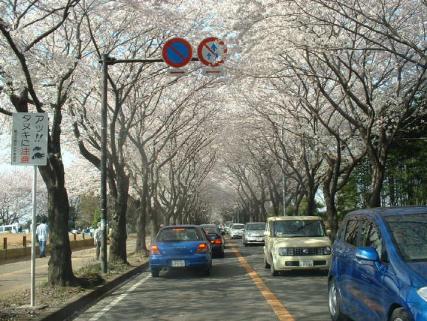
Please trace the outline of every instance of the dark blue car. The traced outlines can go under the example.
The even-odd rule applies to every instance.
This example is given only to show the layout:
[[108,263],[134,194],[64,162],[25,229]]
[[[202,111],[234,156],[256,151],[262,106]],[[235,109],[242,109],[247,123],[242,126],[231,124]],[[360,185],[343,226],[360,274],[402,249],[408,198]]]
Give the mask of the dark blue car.
[[153,277],[158,277],[161,269],[182,268],[193,268],[198,269],[206,275],[209,275],[212,267],[212,258],[210,242],[203,231],[200,226],[190,225],[180,225],[176,226],[167,226],[162,228],[158,233],[155,240],[151,246],[149,259],[151,272]]
[[333,246],[332,261],[329,276],[329,309],[333,321],[348,320],[348,317],[355,321],[427,321],[427,207],[407,207],[405,208],[380,208],[355,211],[348,214],[342,223]]

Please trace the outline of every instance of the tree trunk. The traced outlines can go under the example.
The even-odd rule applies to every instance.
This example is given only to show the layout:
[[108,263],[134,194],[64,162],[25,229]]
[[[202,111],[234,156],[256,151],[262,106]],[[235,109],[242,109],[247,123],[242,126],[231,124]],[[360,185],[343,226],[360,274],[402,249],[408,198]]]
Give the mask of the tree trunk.
[[141,196],[141,199],[138,201],[139,203],[138,209],[139,213],[137,219],[137,223],[136,230],[137,232],[136,247],[135,251],[141,253],[148,254],[148,251],[146,241],[146,234],[147,210],[144,198],[144,196]]
[[[154,197],[153,206],[151,207],[151,211],[152,229],[152,238],[154,238],[157,234],[159,230],[160,226],[159,221],[160,207],[161,207],[157,200]],[[174,216],[172,217],[173,221],[173,224],[176,224],[176,216]],[[169,222],[166,223],[169,224]]]
[[138,217],[137,222],[137,233],[136,248],[135,252],[141,253],[148,254],[148,251],[146,241],[146,215],[145,213],[141,213]]
[[294,215],[298,216],[299,214],[301,203],[304,196],[304,193],[301,192],[297,193],[297,194],[295,198],[295,208]]
[[304,214],[307,215],[314,215],[317,206],[316,205],[315,197],[317,190],[318,186],[313,182],[309,182],[308,187],[306,194],[307,200],[307,213]]
[[259,210],[260,217],[257,218],[258,223],[259,222],[262,221],[262,222],[266,221],[267,213],[267,212],[264,205],[266,203],[262,202],[260,204],[260,212]]
[[389,180],[389,189],[390,205],[393,206],[397,206],[396,201],[396,188],[394,176],[395,175],[391,174],[389,176],[388,182]]
[[383,184],[385,172],[385,167],[382,163],[377,163],[373,166],[372,173],[371,186],[372,190],[370,195],[369,198],[369,204],[368,202],[369,207],[373,208],[374,207],[380,207],[381,205],[381,192]]
[[323,191],[327,210],[326,211],[328,226],[331,231],[331,236],[332,242],[335,238],[336,234],[338,230],[338,218],[336,206],[335,201],[335,192],[331,192],[327,183],[326,182],[323,186]]
[[146,242],[146,230],[147,216],[149,204],[149,188],[147,178],[144,174],[143,180],[141,198],[141,204],[137,222],[137,235],[136,252],[141,252],[146,253],[148,252]]
[[126,221],[127,206],[129,186],[129,179],[124,172],[121,173],[117,172],[116,176],[117,186],[117,197],[113,198],[114,202],[114,206],[115,210],[111,218],[110,226],[112,229],[111,236],[110,255],[109,260],[112,262],[116,262],[127,263],[127,259],[126,242],[127,238]]
[[69,205],[67,192],[64,185],[64,170],[62,161],[60,159],[50,158],[47,166],[39,167],[40,172],[48,190],[48,211],[49,241],[51,250],[51,254],[48,265],[48,283],[53,286],[58,285],[63,286],[75,284],[76,279],[73,273],[71,258],[71,250],[68,233]]

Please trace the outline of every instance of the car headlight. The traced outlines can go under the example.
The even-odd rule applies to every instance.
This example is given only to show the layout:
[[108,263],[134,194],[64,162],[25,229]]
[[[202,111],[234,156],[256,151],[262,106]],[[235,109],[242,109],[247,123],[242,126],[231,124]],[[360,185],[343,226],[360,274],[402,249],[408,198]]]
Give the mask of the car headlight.
[[331,253],[331,247],[327,246],[329,247],[324,247],[323,250],[323,255],[330,255]]
[[289,248],[279,248],[278,250],[278,254],[281,256],[290,256],[291,254],[291,252]]
[[417,292],[418,295],[427,302],[427,287],[425,287],[418,289]]

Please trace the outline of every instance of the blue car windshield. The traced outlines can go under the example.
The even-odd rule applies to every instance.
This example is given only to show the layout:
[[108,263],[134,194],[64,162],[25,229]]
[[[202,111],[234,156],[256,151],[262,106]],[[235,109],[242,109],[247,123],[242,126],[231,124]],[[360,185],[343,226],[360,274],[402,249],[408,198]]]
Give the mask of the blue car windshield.
[[323,225],[321,220],[300,220],[296,219],[294,220],[287,220],[275,221],[273,227],[273,233],[275,237],[321,237],[325,236]]
[[399,215],[387,216],[385,219],[393,236],[395,244],[398,248],[400,253],[404,260],[409,261],[427,261],[427,213],[423,214]]
[[202,236],[200,235],[196,229],[197,228],[187,227],[175,227],[173,228],[166,228],[160,231],[157,237],[157,241],[160,242],[177,242],[194,241],[198,241],[203,240]]

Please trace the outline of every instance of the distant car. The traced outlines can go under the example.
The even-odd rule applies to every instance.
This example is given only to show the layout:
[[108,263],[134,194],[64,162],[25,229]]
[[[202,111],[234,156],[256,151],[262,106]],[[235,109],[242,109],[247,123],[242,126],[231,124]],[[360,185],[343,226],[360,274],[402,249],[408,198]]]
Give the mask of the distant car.
[[348,316],[354,320],[394,321],[427,321],[427,207],[408,207],[406,208],[380,208],[355,211],[347,214],[340,227],[333,246],[333,254],[329,277],[329,308],[332,320],[337,321],[346,320]]
[[235,223],[230,226],[229,234],[232,239],[238,238],[242,238],[243,234],[243,232],[245,225],[240,223]]
[[179,225],[175,226],[168,226],[161,228],[150,248],[150,255],[149,260],[152,277],[159,277],[159,274],[162,269],[185,268],[194,268],[202,271],[205,275],[209,275],[212,267],[212,255],[210,242],[205,233],[200,226],[192,225]]
[[221,233],[221,235],[225,235],[225,226],[222,224],[221,223],[218,227]]
[[224,229],[225,233],[229,235],[230,231],[230,228],[233,223],[232,221],[226,221],[224,225]]
[[223,237],[218,227],[214,224],[202,224],[201,226],[207,235],[208,238],[211,244],[211,247],[213,256],[219,257],[223,258],[225,255],[225,242]]
[[331,256],[331,243],[329,238],[326,233],[322,219],[317,216],[279,216],[268,218],[265,233],[264,258],[265,267],[270,268],[272,276],[276,276],[280,271],[316,269],[326,271],[329,269]]
[[242,243],[243,241],[244,246],[246,246],[250,244],[264,244],[264,235],[266,222],[252,222],[250,223],[246,223],[245,226],[243,234]]

